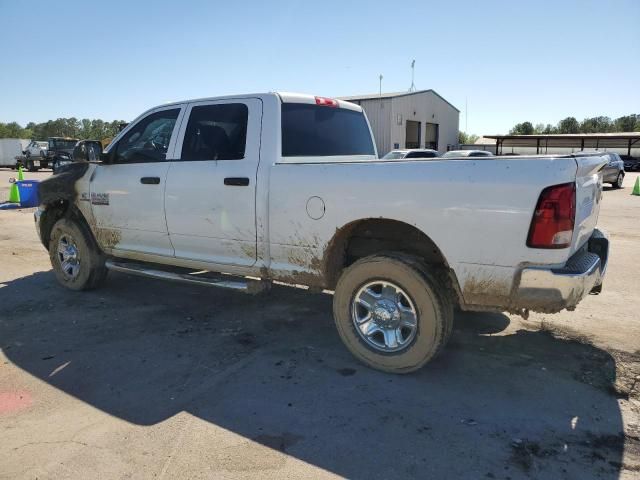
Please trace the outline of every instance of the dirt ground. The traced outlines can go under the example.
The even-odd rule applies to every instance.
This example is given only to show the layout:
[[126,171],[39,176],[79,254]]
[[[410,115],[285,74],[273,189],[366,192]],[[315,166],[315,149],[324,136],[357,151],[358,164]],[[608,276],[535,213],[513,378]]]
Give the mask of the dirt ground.
[[[599,224],[611,234],[612,251],[603,294],[586,298],[574,312],[531,316],[527,321],[503,314],[457,313],[453,338],[445,353],[416,374],[395,377],[370,370],[357,363],[341,344],[331,317],[331,296],[277,286],[268,296],[252,296],[113,274],[104,288],[86,293],[69,292],[56,284],[46,253],[36,237],[31,210],[0,211],[0,479],[65,478],[375,478],[640,479],[640,198],[629,195],[637,174],[628,174],[622,190],[605,189]],[[0,171],[0,202],[7,198],[9,171]],[[35,180],[49,174],[39,173],[26,176]]]

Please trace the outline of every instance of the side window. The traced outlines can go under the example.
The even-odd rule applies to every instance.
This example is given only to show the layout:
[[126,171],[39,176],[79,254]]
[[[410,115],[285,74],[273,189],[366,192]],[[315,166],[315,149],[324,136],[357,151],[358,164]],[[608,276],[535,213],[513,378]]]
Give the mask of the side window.
[[248,115],[248,109],[245,104],[235,103],[231,104],[224,104],[197,106],[192,108],[189,120],[185,132],[181,156],[181,160],[189,161],[198,160],[235,160],[244,158],[245,152]]
[[157,162],[165,160],[167,151],[171,137],[180,109],[176,109],[166,110],[154,113],[146,117],[140,121],[118,141],[115,150],[114,163],[128,163]]

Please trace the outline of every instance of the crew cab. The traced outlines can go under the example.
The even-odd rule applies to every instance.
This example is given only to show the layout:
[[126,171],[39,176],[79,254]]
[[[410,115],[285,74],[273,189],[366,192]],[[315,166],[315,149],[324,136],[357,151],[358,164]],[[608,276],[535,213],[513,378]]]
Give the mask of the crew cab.
[[162,105],[145,112],[126,127],[101,154],[99,162],[72,163],[39,185],[41,205],[35,214],[36,225],[59,283],[75,291],[99,287],[109,270],[254,293],[268,290],[273,280],[333,294],[333,315],[340,337],[355,356],[370,367],[402,374],[418,369],[441,351],[451,334],[454,309],[513,312],[526,316],[529,310],[551,313],[574,308],[588,293],[600,291],[607,266],[608,240],[596,227],[601,198],[603,158],[598,154],[544,156],[379,160],[369,125],[361,107],[345,101],[293,93],[270,93],[191,100]]

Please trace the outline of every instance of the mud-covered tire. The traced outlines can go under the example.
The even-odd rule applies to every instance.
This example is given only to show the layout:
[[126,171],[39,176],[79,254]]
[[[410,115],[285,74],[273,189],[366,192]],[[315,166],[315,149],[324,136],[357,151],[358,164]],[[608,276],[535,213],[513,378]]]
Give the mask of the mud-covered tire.
[[[436,356],[444,347],[451,335],[453,324],[453,306],[451,298],[452,294],[442,272],[431,269],[421,264],[415,257],[391,254],[366,257],[349,266],[342,274],[335,289],[333,304],[334,319],[341,339],[354,356],[366,365],[378,370],[391,373],[408,373],[419,369]],[[384,352],[377,350],[367,343],[356,329],[352,313],[355,296],[362,286],[377,280],[394,283],[408,294],[415,307],[417,320],[417,330],[412,341],[399,352]]]
[[[57,221],[51,230],[49,246],[50,259],[54,272],[59,283],[72,290],[89,290],[97,288],[105,281],[108,271],[105,266],[105,257],[95,243],[87,227],[79,221],[65,217]],[[72,274],[73,270],[65,271],[63,262],[64,254],[60,250],[62,243],[66,244],[73,243],[78,258],[77,273]]]

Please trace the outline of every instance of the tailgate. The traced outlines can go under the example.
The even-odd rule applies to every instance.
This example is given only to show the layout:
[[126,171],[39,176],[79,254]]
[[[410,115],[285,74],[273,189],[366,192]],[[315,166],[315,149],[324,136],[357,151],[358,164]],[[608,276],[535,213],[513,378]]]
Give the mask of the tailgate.
[[588,239],[596,226],[598,217],[602,192],[603,176],[602,168],[607,164],[607,160],[598,154],[587,154],[583,155],[577,154],[574,157],[577,165],[576,180],[576,214],[574,232],[571,249],[571,254],[577,251]]

